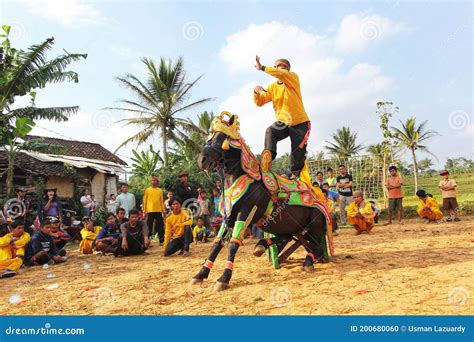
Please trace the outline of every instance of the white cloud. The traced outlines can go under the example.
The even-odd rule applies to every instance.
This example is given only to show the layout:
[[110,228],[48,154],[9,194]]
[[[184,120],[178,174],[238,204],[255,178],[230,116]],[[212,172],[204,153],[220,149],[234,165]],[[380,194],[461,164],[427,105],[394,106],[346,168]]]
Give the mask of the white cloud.
[[102,15],[98,9],[89,3],[82,2],[78,0],[29,0],[22,2],[32,14],[39,16],[48,20],[57,21],[66,26],[72,27],[76,27],[93,24],[101,24],[107,22],[109,19]]
[[[394,82],[391,78],[383,74],[380,66],[361,62],[350,65],[345,62],[343,58],[334,48],[337,36],[324,38],[307,32],[298,27],[277,22],[271,22],[260,25],[250,25],[245,29],[228,37],[227,42],[220,50],[220,56],[228,65],[231,73],[239,71],[243,76],[248,71],[247,81],[221,102],[219,109],[239,114],[242,134],[257,153],[263,149],[265,129],[275,120],[272,104],[259,108],[253,103],[252,96],[253,87],[258,84],[264,85],[275,81],[270,76],[252,69],[256,53],[261,56],[263,64],[267,65],[280,57],[288,58],[292,64],[292,68],[299,76],[305,108],[312,122],[312,130],[309,142],[309,150],[313,152],[322,148],[335,130],[344,126],[349,126],[358,132],[362,142],[372,143],[378,139],[378,119],[375,115],[375,103],[383,98]],[[279,143],[278,151],[282,153],[290,150],[289,141]]]
[[383,40],[389,37],[408,30],[408,27],[403,23],[396,23],[386,17],[374,14],[370,15],[358,14],[352,14],[344,17],[340,24],[334,41],[336,50],[342,52],[360,52],[370,44],[379,41]]

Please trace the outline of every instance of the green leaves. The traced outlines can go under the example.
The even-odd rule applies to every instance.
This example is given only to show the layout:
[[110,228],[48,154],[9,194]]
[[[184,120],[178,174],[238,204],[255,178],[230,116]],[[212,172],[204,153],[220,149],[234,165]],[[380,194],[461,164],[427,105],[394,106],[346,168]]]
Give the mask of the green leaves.
[[36,124],[30,118],[22,117],[21,117],[16,119],[15,123],[15,127],[13,131],[13,135],[17,138],[22,138],[29,134]]

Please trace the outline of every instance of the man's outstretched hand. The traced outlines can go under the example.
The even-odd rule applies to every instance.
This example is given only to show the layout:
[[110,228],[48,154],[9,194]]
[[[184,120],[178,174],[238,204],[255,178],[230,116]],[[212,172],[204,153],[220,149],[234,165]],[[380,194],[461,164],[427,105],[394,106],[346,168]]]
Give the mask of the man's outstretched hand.
[[256,63],[255,67],[257,70],[261,70],[262,66],[260,62],[260,58],[257,54],[256,59]]
[[259,94],[264,90],[263,87],[259,86],[257,86],[254,88],[254,92],[258,94]]

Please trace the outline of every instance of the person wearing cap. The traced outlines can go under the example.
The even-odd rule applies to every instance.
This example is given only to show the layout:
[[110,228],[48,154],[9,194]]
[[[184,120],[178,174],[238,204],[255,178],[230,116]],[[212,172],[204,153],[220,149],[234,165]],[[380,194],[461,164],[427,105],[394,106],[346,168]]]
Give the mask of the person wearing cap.
[[0,238],[0,278],[15,276],[23,263],[25,253],[25,249],[30,240],[30,235],[23,229],[25,228],[23,220],[15,220],[10,226],[11,232]]
[[125,217],[128,218],[129,216],[129,212],[134,209],[136,209],[136,200],[134,194],[130,193],[128,184],[124,183],[121,186],[121,193],[117,196],[116,200],[117,204],[117,207],[125,209]]
[[443,215],[436,200],[430,196],[423,190],[419,190],[415,193],[420,200],[417,210],[417,212],[421,219],[425,221],[425,223],[434,222],[441,219]]
[[457,212],[458,205],[456,195],[456,189],[457,185],[455,180],[449,177],[449,171],[445,170],[441,170],[439,175],[443,177],[438,186],[442,191],[443,205],[443,209],[447,212],[449,212],[449,217],[446,221],[460,221]]
[[176,186],[174,193],[175,196],[180,198],[184,207],[186,208],[190,208],[194,205],[197,200],[198,196],[198,191],[192,189],[189,183],[188,178],[188,173],[185,171],[181,171],[178,176],[179,180]]
[[46,218],[46,217],[51,216],[55,217],[61,220],[62,212],[62,206],[57,194],[56,188],[49,188],[44,190],[44,193],[39,205],[38,214],[38,218],[41,225]]
[[374,219],[375,214],[374,213],[370,202],[364,200],[362,191],[356,191],[353,195],[353,202],[350,203],[347,209],[347,217],[348,223],[352,225],[356,230],[356,236],[364,232],[370,232],[374,225],[375,224]]
[[291,142],[291,156],[290,160],[291,178],[299,177],[301,170],[303,169],[306,158],[306,149],[311,127],[309,118],[305,110],[302,99],[299,77],[296,73],[290,70],[291,66],[289,60],[281,58],[275,61],[274,67],[269,66],[265,66],[260,63],[260,57],[256,55],[256,63],[255,68],[262,71],[271,76],[275,77],[277,81],[272,83],[265,89],[259,85],[254,88],[253,97],[255,104],[260,107],[271,101],[275,112],[276,121],[267,129],[265,135],[265,149],[270,151],[273,160],[277,155],[277,143],[280,141],[289,137]]
[[51,229],[59,220],[55,217],[47,217],[44,219],[40,230],[34,233],[26,250],[25,259],[27,264],[31,266],[35,266],[47,264],[61,263],[67,261],[66,250],[57,248],[51,235]]
[[82,218],[82,223],[84,227],[80,232],[82,239],[79,246],[79,250],[81,254],[92,254],[95,241],[102,227],[93,225],[93,221],[90,217],[86,216]]

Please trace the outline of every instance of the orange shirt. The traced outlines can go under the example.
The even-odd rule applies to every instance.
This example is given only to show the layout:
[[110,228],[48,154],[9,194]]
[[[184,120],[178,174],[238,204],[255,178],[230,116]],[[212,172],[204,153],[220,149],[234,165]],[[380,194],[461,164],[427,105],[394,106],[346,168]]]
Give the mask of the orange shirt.
[[388,191],[388,195],[389,199],[403,198],[403,193],[401,187],[402,184],[403,186],[403,181],[401,177],[397,176],[394,177],[392,176],[387,179],[386,184],[388,186],[397,187],[399,188],[389,189]]

